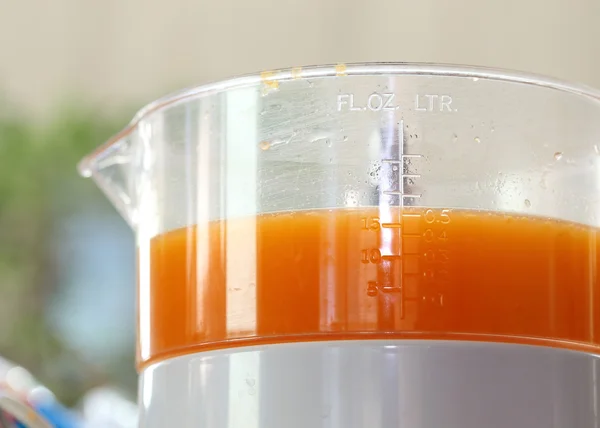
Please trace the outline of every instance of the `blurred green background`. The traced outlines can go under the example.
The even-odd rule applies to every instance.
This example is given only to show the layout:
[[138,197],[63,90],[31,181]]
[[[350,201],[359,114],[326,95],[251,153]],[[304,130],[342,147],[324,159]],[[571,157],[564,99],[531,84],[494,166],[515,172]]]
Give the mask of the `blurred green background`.
[[65,108],[44,124],[32,123],[6,106],[0,114],[0,356],[16,362],[28,369],[67,404],[75,404],[88,389],[102,385],[115,385],[135,399],[136,377],[134,366],[134,250],[132,233],[90,180],[85,180],[78,176],[75,166],[81,157],[121,128],[128,121],[124,111],[122,119],[103,117],[97,109]]

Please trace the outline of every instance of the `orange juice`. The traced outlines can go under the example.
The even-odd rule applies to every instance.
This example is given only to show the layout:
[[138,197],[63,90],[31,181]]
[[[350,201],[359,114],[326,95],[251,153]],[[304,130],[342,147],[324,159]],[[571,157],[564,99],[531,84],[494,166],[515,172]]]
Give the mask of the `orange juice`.
[[420,338],[497,341],[538,344],[588,350],[600,345],[600,321],[597,267],[599,259],[598,230],[586,226],[543,218],[464,210],[378,208],[374,207],[275,213],[249,218],[231,219],[175,230],[153,238],[146,250],[148,263],[140,263],[140,293],[149,297],[140,302],[140,329],[148,333],[140,336],[138,361],[141,366],[179,354],[243,345],[300,341],[384,338]]

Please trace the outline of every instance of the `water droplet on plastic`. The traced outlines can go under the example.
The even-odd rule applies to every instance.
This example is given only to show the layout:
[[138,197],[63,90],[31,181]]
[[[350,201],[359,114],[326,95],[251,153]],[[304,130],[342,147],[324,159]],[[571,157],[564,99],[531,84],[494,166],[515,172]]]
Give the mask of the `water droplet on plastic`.
[[398,171],[398,166],[397,165],[393,165],[392,170],[394,171]]
[[368,178],[370,182],[371,185],[376,185],[378,184],[381,177],[381,172],[382,166],[381,162],[377,161],[374,161],[370,166],[368,173]]
[[455,132],[453,135],[453,142],[457,142],[458,138],[457,134]]
[[558,161],[562,159],[563,155],[563,153],[561,152],[555,152],[554,155],[555,160]]
[[256,394],[256,390],[254,389],[250,389],[248,393],[250,394],[248,395],[254,396]]
[[331,164],[333,162],[333,158],[329,158],[329,163]]
[[348,136],[343,136],[343,140],[344,142],[348,141]]
[[246,380],[246,384],[251,387],[253,387],[255,384],[255,379],[249,378],[247,379]]
[[491,127],[490,132],[493,133],[495,132],[495,127]]
[[476,82],[480,79],[478,77],[474,77],[471,79],[475,82]]
[[478,180],[476,183],[476,188],[477,190],[481,190],[481,186]]
[[359,192],[355,190],[347,190],[345,196],[345,205],[348,207],[353,207],[358,206],[359,200]]
[[475,137],[474,140],[476,143],[480,143],[481,141],[481,139],[479,137]]
[[531,207],[531,203],[529,199],[525,199],[524,202],[525,206],[528,208],[530,208]]
[[273,82],[263,86],[261,94],[264,97],[266,97],[271,94],[271,93],[276,92],[279,90],[278,85],[277,86],[274,84],[278,82]]
[[597,155],[600,155],[600,148],[596,143],[594,146],[594,150]]
[[328,147],[331,147],[331,141],[328,137],[321,135],[319,136],[317,136],[313,139],[312,139],[311,143],[320,144],[324,144]]
[[259,145],[260,149],[264,151],[268,150],[271,146],[271,143],[268,141],[262,141]]

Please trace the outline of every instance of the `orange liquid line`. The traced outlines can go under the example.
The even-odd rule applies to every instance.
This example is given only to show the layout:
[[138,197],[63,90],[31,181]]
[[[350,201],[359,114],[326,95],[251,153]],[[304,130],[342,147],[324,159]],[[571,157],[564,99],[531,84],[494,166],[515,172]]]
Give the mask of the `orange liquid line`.
[[150,333],[138,339],[138,368],[173,356],[204,350],[259,344],[322,340],[391,339],[443,339],[535,344],[591,351],[600,345],[596,332],[600,327],[598,308],[598,230],[581,225],[539,218],[471,211],[406,208],[403,212],[392,206],[393,221],[381,222],[377,208],[321,210],[261,215],[253,218],[224,220],[177,230],[153,238],[150,244],[150,259],[138,285],[149,298],[139,310],[145,313],[143,330]]

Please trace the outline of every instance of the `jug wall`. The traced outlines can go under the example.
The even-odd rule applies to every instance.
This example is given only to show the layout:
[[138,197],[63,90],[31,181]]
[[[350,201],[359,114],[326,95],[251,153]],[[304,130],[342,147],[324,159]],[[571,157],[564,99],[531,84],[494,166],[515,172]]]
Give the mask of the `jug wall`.
[[408,186],[421,194],[418,205],[523,212],[597,225],[598,204],[590,195],[598,191],[598,101],[592,91],[581,96],[579,88],[546,88],[553,83],[486,71],[439,68],[432,71],[393,66],[349,69],[337,76],[328,69],[313,71],[316,77],[296,78],[284,72],[232,83],[226,91],[208,90],[187,96],[142,115],[130,132],[86,164],[92,176],[101,180],[112,201],[121,200],[133,225],[147,238],[166,231],[204,221],[276,211],[377,205],[381,203],[398,205],[397,197],[381,197],[378,186],[392,185],[399,180],[382,160],[399,154],[424,156],[412,161],[421,176]]

